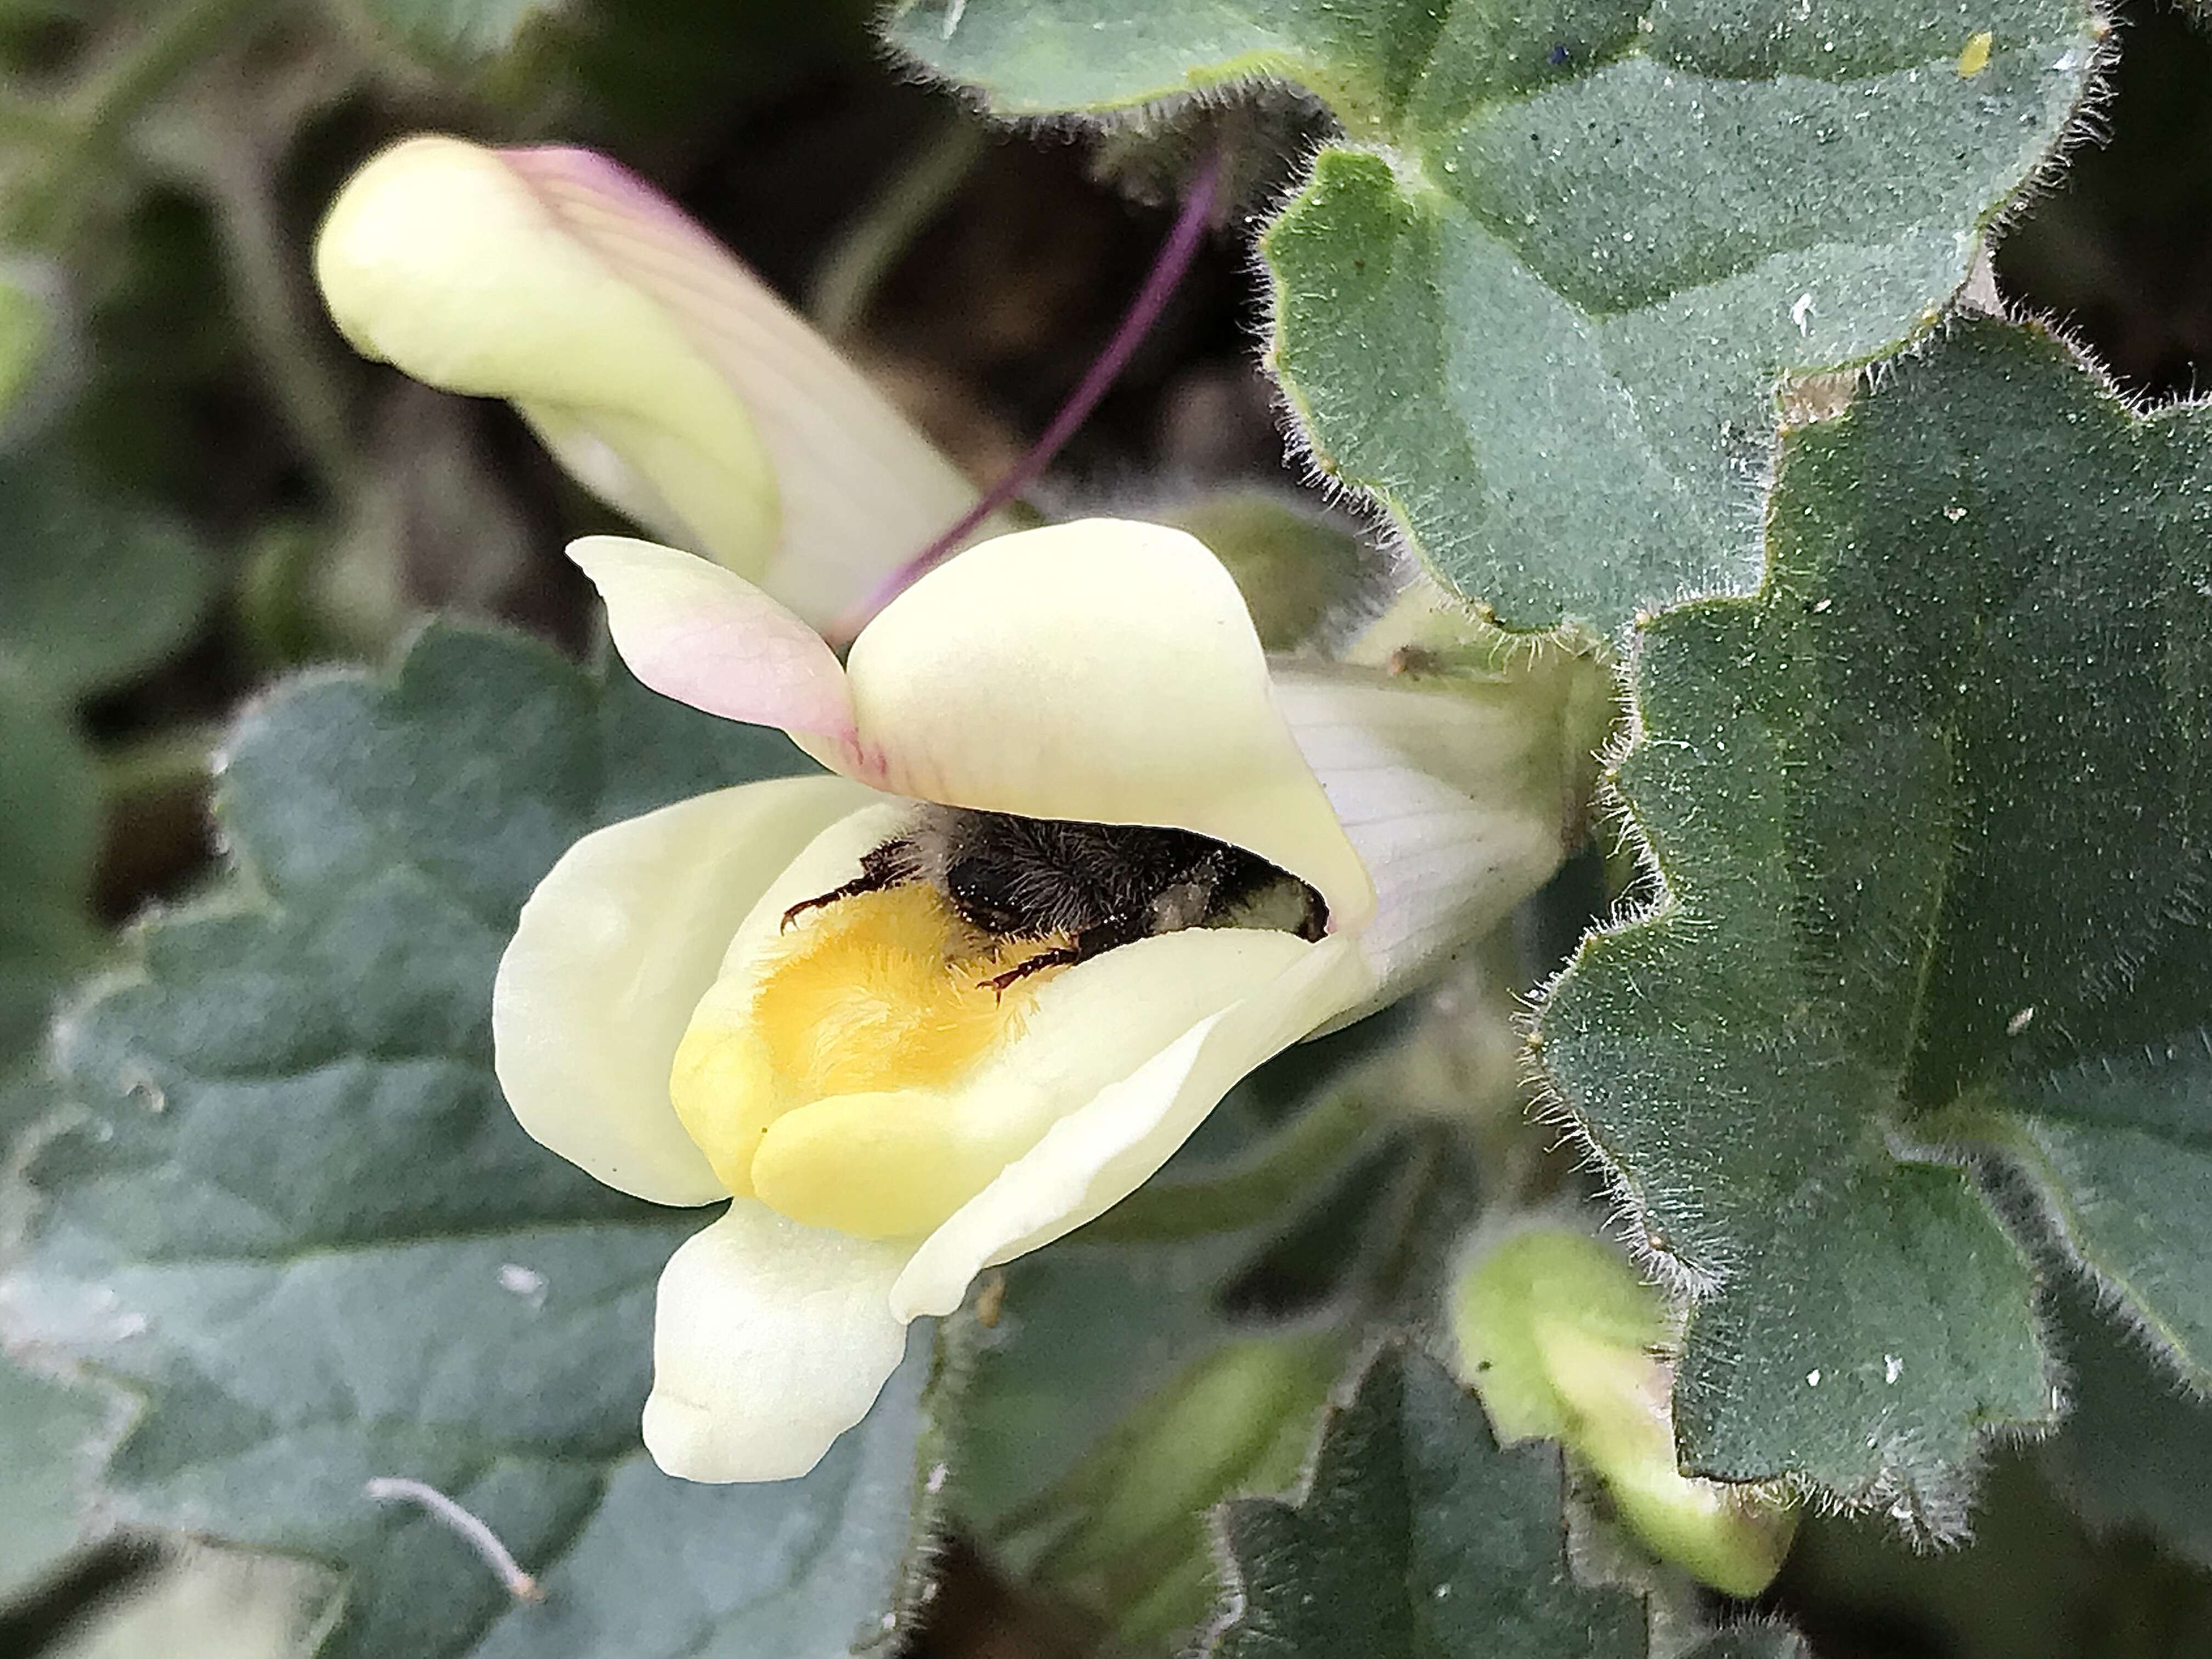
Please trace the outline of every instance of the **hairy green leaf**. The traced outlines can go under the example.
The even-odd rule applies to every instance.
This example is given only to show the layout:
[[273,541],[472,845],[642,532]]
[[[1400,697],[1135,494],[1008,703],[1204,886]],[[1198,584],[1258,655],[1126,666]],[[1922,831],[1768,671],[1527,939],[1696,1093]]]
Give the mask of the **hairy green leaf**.
[[[1345,129],[1262,243],[1274,280],[1276,368],[1323,473],[1372,491],[1440,576],[1516,628],[1578,618],[1607,628],[1686,591],[1748,590],[1759,575],[1757,483],[1769,459],[1778,378],[1881,358],[1927,328],[1967,276],[1987,223],[2051,153],[2087,88],[2102,27],[2078,0],[2008,0],[1983,11],[1866,0],[1811,8],[1771,0],[1609,0],[1344,5],[1327,0],[1211,0],[1131,5],[1101,0],[912,0],[890,23],[892,41],[935,72],[973,86],[995,112],[1108,112],[1262,78],[1288,80],[1323,99]],[[1960,53],[1982,30],[1993,36],[1987,64],[1968,75]]]
[[329,1593],[325,1574],[298,1562],[249,1553],[189,1546],[117,1598],[105,1598],[92,1614],[74,1620],[59,1646],[39,1648],[40,1659],[299,1659],[313,1628],[314,1614]]
[[[89,909],[99,836],[99,801],[90,757],[66,718],[29,692],[26,679],[0,672],[0,1157],[9,1152],[20,1132],[52,1106],[52,1096],[38,1073],[46,1024],[54,1005],[95,956],[99,936]],[[0,1602],[50,1574],[78,1542],[84,1524],[77,1486],[89,1457],[88,1443],[108,1414],[100,1396],[13,1370],[0,1356]],[[0,601],[0,665],[15,621]],[[0,552],[0,590],[6,586],[7,555]]]
[[[895,1626],[917,1544],[918,1456],[933,1462],[929,1341],[920,1334],[873,1415],[803,1481],[722,1489],[661,1476],[638,1448],[654,1281],[672,1249],[707,1218],[643,1206],[600,1186],[526,1139],[507,1113],[489,1071],[489,994],[494,966],[522,900],[559,852],[588,829],[698,791],[793,767],[781,738],[705,719],[618,682],[604,689],[533,645],[434,627],[387,683],[349,674],[308,680],[253,709],[234,735],[219,812],[246,878],[226,899],[145,927],[138,964],[65,1024],[64,1057],[90,1115],[86,1133],[52,1144],[33,1171],[45,1206],[35,1240],[0,1292],[9,1336],[43,1344],[124,1385],[142,1404],[105,1471],[103,1504],[118,1517],[320,1560],[343,1572],[345,1613],[325,1653],[349,1656],[840,1655]],[[411,1505],[374,1502],[363,1489],[376,1476],[414,1477],[450,1492],[491,1525],[547,1590],[543,1604],[518,1604],[461,1540]]]
[[2039,1169],[2070,1232],[2157,1328],[2193,1343],[2212,1267],[2203,1194],[2212,1099],[2198,1081],[2212,972],[2203,903],[2212,823],[2212,412],[2185,408],[2145,422],[2040,331],[1964,322],[1840,416],[1784,437],[1765,583],[1755,596],[1689,604],[1641,627],[1632,677],[1638,735],[1618,784],[1667,890],[1648,916],[1588,939],[1543,1013],[1543,1062],[1662,1259],[1697,1293],[1676,1391],[1678,1436],[1692,1470],[1736,1480],[1790,1474],[1946,1531],[1962,1522],[1960,1474],[1984,1430],[2054,1417],[2027,1261],[1936,1143],[2027,1138],[2102,1152]]
[[[2167,957],[2131,975],[2130,982],[2176,994],[2164,1012],[2155,1011],[2164,996],[2146,997],[2145,1018],[2122,1022],[2082,1057],[2044,1076],[2017,1079],[2002,1098],[2013,1109],[1960,1113],[1954,1129],[2009,1154],[2027,1173],[2053,1227],[2089,1273],[2115,1290],[2163,1344],[2197,1389],[2212,1390],[2212,986],[2205,983],[2211,944],[2201,926],[2186,928],[2175,948],[2193,963]],[[2200,902],[2185,889],[2169,896],[2179,907]]]
[[[179,647],[198,621],[211,588],[209,571],[198,546],[159,517],[101,500],[85,487],[14,455],[0,464],[0,1154],[54,1102],[39,1072],[47,1023],[56,1002],[96,958],[100,939],[91,902],[101,831],[99,788],[91,756],[66,713],[72,701],[139,674]],[[86,1520],[78,1489],[89,1459],[88,1442],[110,1413],[101,1396],[12,1370],[0,1358],[0,1485],[9,1493],[0,1529],[0,1600],[51,1573],[79,1541]]]
[[0,1361],[0,1490],[7,1495],[0,1508],[0,1606],[37,1584],[78,1546],[83,1528],[81,1478],[110,1416],[100,1398],[88,1391],[27,1374]]
[[1687,1659],[1814,1659],[1804,1640],[1788,1628],[1765,1625],[1751,1625],[1721,1632],[1705,1639],[1691,1650]]
[[1559,1451],[1544,1442],[1498,1449],[1480,1407],[1438,1364],[1418,1353],[1387,1348],[1370,1366],[1349,1403],[1331,1417],[1304,1494],[1294,1504],[1255,1499],[1231,1504],[1222,1512],[1231,1569],[1230,1613],[1209,1650],[1221,1659],[1332,1659],[1352,1653],[1382,1659],[1448,1655],[1512,1659],[1571,1654],[1594,1659],[1641,1659],[1647,1648],[1641,1601],[1624,1591],[1577,1583],[1568,1565]]

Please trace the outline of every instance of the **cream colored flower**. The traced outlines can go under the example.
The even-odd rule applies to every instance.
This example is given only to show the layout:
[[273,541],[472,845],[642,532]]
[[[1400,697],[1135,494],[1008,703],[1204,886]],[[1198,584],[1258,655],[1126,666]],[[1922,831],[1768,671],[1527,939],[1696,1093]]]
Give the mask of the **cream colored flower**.
[[603,156],[568,148],[488,149],[447,137],[406,139],[366,163],[334,201],[317,239],[315,271],[336,324],[358,349],[443,390],[510,399],[578,481],[643,527],[702,549],[818,625],[842,614],[897,563],[928,544],[973,504],[975,490],[843,359],[731,254],[645,183]]
[[[863,631],[843,665],[805,623],[721,566],[641,541],[592,538],[570,550],[604,594],[617,647],[648,686],[716,714],[781,727],[834,775],[755,783],[684,802],[586,836],[558,863],[528,903],[499,973],[494,1009],[498,1074],[528,1132],[605,1182],[661,1204],[734,1202],[672,1259],[661,1285],[647,1443],[665,1469],[697,1480],[767,1480],[803,1474],[867,1407],[902,1354],[908,1320],[954,1311],[975,1274],[1081,1226],[1145,1182],[1241,1076],[1291,1042],[1391,996],[1541,883],[1563,852],[1557,801],[1485,799],[1496,742],[1452,698],[1394,688],[1380,674],[1291,682],[1272,677],[1235,584],[1198,542],[1153,526],[1091,520],[988,541],[922,578]],[[1163,933],[994,989],[984,982],[1034,948],[980,934],[923,883],[840,901],[785,926],[791,908],[840,887],[912,817],[918,800],[1043,817],[1179,827],[1250,849],[1312,885],[1328,907],[1325,937],[1234,925]]]

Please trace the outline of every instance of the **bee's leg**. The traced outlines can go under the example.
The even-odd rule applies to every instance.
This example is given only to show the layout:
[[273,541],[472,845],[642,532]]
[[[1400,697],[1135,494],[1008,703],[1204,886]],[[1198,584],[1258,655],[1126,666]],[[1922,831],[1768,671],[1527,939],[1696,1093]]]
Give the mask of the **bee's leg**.
[[1149,914],[1141,912],[1109,920],[1074,933],[1070,944],[1032,956],[1007,971],[980,981],[980,986],[1000,994],[1020,980],[1048,969],[1074,965],[1149,935],[1153,932]]
[[779,930],[787,929],[802,914],[860,895],[885,890],[915,878],[912,844],[902,837],[888,842],[865,854],[860,860],[861,875],[833,890],[792,906],[782,915]]
[[1300,882],[1304,902],[1304,909],[1299,925],[1296,931],[1298,938],[1308,941],[1319,941],[1326,933],[1328,907],[1319,892],[1309,884]]

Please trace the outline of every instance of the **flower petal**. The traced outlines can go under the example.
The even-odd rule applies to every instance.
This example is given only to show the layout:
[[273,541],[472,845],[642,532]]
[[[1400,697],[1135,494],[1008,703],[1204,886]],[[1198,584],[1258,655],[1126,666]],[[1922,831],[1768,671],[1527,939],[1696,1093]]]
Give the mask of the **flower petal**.
[[795,1218],[874,1237],[922,1237],[945,1223],[1067,1117],[1123,1081],[1204,1020],[1279,983],[1297,962],[1321,948],[1283,932],[1228,928],[1188,930],[1142,939],[1045,977],[1024,993],[1032,1000],[1016,1034],[956,1085],[941,1090],[827,1097],[777,1118],[762,1140],[750,1174],[758,1196]]
[[1103,1089],[1088,1103],[1059,1120],[1031,1149],[921,1243],[891,1290],[891,1310],[900,1318],[953,1311],[976,1272],[1048,1243],[1105,1212],[1154,1174],[1244,1073],[1370,994],[1373,981],[1352,937],[1337,935],[1303,950],[1279,976],[1223,1011],[1199,1022],[1123,1080]]
[[905,1261],[905,1250],[796,1224],[750,1200],[737,1200],[723,1217],[679,1247],[659,1279],[654,1340],[655,1382],[642,1418],[645,1444],[662,1470],[684,1479],[715,1482],[783,1480],[807,1474],[838,1435],[863,1419],[906,1350],[905,1322],[888,1312],[888,1292]]
[[1451,692],[1409,689],[1365,673],[1277,672],[1274,690],[1285,717],[1376,888],[1376,908],[1359,941],[1378,978],[1377,1001],[1401,994],[1467,942],[1483,934],[1551,878],[1577,833],[1571,830],[1554,723],[1535,720],[1522,707],[1486,704]]
[[821,829],[872,799],[845,779],[811,777],[769,781],[703,795],[593,832],[564,854],[526,904],[495,979],[492,1002],[495,1070],[512,1109],[531,1135],[606,1183],[652,1202],[706,1203],[726,1193],[678,1119],[669,1099],[670,1065],[694,1006],[713,981],[732,934],[766,886]]
[[629,538],[595,535],[570,544],[567,552],[601,592],[616,647],[636,678],[657,692],[719,716],[823,737],[841,746],[851,744],[855,720],[844,670],[818,633],[757,587],[721,567],[676,550]]
[[756,578],[817,624],[841,615],[887,572],[957,520],[975,491],[860,375],[747,269],[648,185],[601,156],[570,149],[487,149],[452,137],[405,140],[364,166],[335,202],[317,243],[317,272],[335,319],[357,348],[443,389],[513,399],[586,486],[660,535],[703,546],[727,566]]
[[1172,528],[1096,519],[1007,536],[979,544],[923,577],[864,629],[847,665],[863,745],[878,770],[863,780],[893,792],[953,805],[1042,817],[1182,827],[1249,848],[1312,883],[1329,903],[1334,927],[1358,927],[1373,902],[1368,878],[1272,698],[1267,665],[1240,593],[1218,560],[1194,538]]
[[[861,805],[834,819],[778,871],[730,934],[715,973],[686,1013],[687,1031],[695,1034],[735,1034],[756,1028],[754,1012],[760,986],[758,965],[783,939],[785,915],[791,908],[834,890],[859,873],[861,856],[896,836],[911,816],[912,805],[858,791]],[[715,1164],[726,1191],[751,1197],[750,1163],[760,1125],[748,1115],[757,1104],[738,1092],[755,1047],[740,1037],[736,1046],[698,1056],[698,1070],[671,1079],[672,1109]]]

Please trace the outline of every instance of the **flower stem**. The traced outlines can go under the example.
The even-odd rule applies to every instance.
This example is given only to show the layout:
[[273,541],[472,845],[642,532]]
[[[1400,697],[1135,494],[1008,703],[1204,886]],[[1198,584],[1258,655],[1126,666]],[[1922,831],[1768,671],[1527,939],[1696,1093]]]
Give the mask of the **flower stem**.
[[349,429],[343,391],[323,344],[327,327],[311,312],[270,184],[276,169],[252,135],[217,133],[191,167],[215,218],[245,336],[306,459],[331,496],[342,499],[354,494],[363,481]]
[[961,519],[877,586],[857,609],[832,629],[832,640],[848,641],[866,622],[917,579],[958,548],[976,527],[1011,501],[1044,469],[1088,418],[1158,319],[1188,268],[1200,242],[1218,191],[1224,159],[1217,149],[1199,167],[1187,189],[1178,216],[1157,255],[1148,276],[1111,338],[1036,444]]

